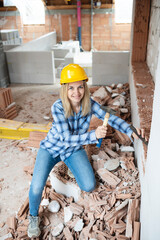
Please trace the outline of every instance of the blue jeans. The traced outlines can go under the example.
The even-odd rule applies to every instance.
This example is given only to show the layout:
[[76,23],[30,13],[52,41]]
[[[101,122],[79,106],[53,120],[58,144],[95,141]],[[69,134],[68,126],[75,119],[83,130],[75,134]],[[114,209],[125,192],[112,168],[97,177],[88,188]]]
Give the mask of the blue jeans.
[[[41,148],[40,148],[37,154],[32,180],[29,193],[29,204],[30,214],[33,216],[38,216],[39,205],[40,205],[43,190],[50,172],[55,165],[61,160],[59,156],[55,158],[52,158],[48,151]],[[86,153],[84,149],[83,148],[75,152],[68,158],[64,161],[73,174],[80,188],[84,191],[88,192],[93,191],[96,185],[96,182],[93,170]]]

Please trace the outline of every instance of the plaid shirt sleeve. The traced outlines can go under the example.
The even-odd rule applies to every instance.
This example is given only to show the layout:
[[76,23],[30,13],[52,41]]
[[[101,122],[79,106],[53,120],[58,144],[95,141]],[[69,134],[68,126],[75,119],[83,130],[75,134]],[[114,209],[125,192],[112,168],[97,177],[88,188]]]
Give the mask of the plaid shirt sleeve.
[[[108,119],[108,124],[115,129],[118,130],[123,133],[127,134],[128,136],[131,140],[132,142],[132,140],[131,136],[133,132],[130,128],[130,125],[122,119],[114,115],[110,114],[109,121]],[[102,120],[104,120],[104,119],[106,112],[100,108],[100,104],[99,104],[92,99],[92,108],[93,114],[97,117]]]
[[72,147],[80,145],[84,145],[96,143],[98,142],[96,138],[95,132],[93,129],[92,131],[81,134],[76,134],[72,133],[69,129],[69,124],[67,119],[65,118],[64,111],[62,104],[59,102],[55,103],[57,104],[53,104],[52,109],[51,107],[52,114],[54,121],[54,125],[56,128],[60,137],[60,141],[64,143],[65,148]]

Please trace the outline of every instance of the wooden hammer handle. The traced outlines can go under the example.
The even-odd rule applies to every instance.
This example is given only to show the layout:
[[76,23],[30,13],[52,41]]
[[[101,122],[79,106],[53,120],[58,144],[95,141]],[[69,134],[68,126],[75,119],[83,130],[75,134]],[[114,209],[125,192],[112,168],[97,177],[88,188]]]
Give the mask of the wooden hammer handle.
[[[107,126],[110,114],[107,112],[104,119],[103,124],[103,126]],[[100,148],[101,146],[101,145],[103,138],[100,138],[98,141],[97,145],[96,146]]]
[[104,119],[103,124],[103,126],[107,126],[110,114],[107,112]]

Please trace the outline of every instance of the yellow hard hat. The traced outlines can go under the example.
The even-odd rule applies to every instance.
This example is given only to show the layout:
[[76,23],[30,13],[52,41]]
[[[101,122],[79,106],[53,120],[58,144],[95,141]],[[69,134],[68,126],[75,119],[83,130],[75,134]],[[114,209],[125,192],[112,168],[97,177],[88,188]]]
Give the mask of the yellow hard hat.
[[85,80],[88,81],[88,77],[83,68],[81,67],[77,64],[70,64],[66,66],[62,69],[61,74],[60,84],[69,83],[79,81]]

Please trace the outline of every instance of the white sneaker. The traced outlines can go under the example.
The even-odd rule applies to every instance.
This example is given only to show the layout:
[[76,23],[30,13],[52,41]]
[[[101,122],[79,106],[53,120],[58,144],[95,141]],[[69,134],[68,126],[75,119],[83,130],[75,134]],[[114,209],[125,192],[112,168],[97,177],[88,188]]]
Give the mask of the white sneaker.
[[27,234],[28,232],[28,237],[33,238],[33,237],[37,237],[39,236],[41,232],[39,227],[40,219],[38,216],[29,216],[29,222],[28,229]]

